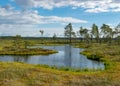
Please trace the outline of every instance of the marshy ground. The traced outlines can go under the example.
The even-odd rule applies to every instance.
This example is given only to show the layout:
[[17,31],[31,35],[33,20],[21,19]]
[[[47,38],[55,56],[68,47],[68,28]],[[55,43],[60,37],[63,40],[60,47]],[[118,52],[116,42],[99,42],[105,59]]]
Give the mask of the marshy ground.
[[[75,71],[73,72],[69,70],[60,70],[52,68],[46,66],[38,65],[32,65],[23,63],[19,63],[15,62],[14,63],[0,62],[0,86],[120,86],[120,65],[120,45],[115,45],[117,44],[112,45],[108,45],[107,43],[98,44],[100,43],[93,43],[88,47],[84,49],[86,50],[82,53],[89,57],[92,56],[98,56],[99,60],[104,62],[106,67],[105,70],[92,71],[86,70],[88,71]],[[2,50],[3,45],[4,46],[9,46],[11,45],[11,41],[5,40],[3,41],[2,41],[0,45]],[[86,45],[84,44],[78,44],[77,47],[81,47],[81,45]],[[90,58],[88,59],[92,59],[94,58]],[[33,41],[32,43],[34,44]]]

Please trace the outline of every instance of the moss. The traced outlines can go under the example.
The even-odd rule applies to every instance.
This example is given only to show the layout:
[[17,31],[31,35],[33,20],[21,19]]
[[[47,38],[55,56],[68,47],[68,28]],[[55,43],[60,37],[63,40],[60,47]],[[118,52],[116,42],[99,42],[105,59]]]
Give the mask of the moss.
[[[87,69],[84,69],[83,71],[79,69],[74,70],[72,69],[66,68],[58,69],[55,67],[50,67],[46,65],[33,65],[22,63],[8,63],[0,62],[0,86],[97,86],[120,86],[120,50],[120,46],[118,45],[107,46],[107,44],[101,44],[101,45],[96,43],[95,45],[94,43],[89,47],[84,49],[86,50],[80,53],[88,56],[93,55],[95,58],[95,55],[99,55],[100,61],[104,62],[106,69],[107,70],[99,71],[101,70],[95,71],[91,71]],[[10,40],[5,40],[0,42],[1,50],[7,43],[9,47],[11,42]],[[30,41],[33,45],[38,43],[38,39],[37,41],[30,40]],[[24,51],[23,53],[25,53]],[[69,71],[67,70],[69,69]],[[48,43],[49,45],[49,42]]]
[[114,68],[116,65],[115,64],[118,60],[119,62],[120,57],[120,53],[119,55],[120,49],[118,47],[120,46],[116,45],[112,46],[114,45],[110,46],[106,45],[108,44],[102,44],[100,45],[96,44],[94,45],[94,44],[90,46],[92,47],[86,48],[85,49],[82,53],[81,51],[80,54],[86,55],[88,59],[99,61],[102,61],[104,63],[106,71],[107,70],[109,69],[109,70]]
[[96,60],[97,61],[102,61],[100,60],[104,57],[102,55],[96,54],[91,54],[91,53],[87,51],[82,51],[84,52],[80,52],[80,54],[86,55],[88,59]]
[[[85,69],[82,71],[78,69],[73,72],[68,68],[63,69],[65,70],[59,70],[53,69],[49,67],[46,65],[33,65],[22,63],[8,63],[0,62],[0,85],[3,86],[11,86],[15,85],[16,86],[35,86],[44,85],[42,86],[51,85],[55,85],[59,86],[60,85],[65,86],[69,86],[71,85],[76,86],[76,85],[80,86],[80,85],[84,86],[85,83],[87,85],[85,86],[93,85],[91,86],[96,86],[97,83],[98,85],[99,86],[104,85],[106,82],[106,86],[111,84],[112,83],[114,85],[118,83],[120,78],[115,76],[119,76],[120,73],[119,73],[118,70],[114,71],[113,70],[105,71],[90,71],[87,69]],[[119,84],[117,85],[119,86]]]
[[4,50],[0,51],[0,55],[47,55],[55,53],[57,53],[57,51],[53,50],[43,49],[37,48],[33,48],[35,49],[26,49],[12,50]]

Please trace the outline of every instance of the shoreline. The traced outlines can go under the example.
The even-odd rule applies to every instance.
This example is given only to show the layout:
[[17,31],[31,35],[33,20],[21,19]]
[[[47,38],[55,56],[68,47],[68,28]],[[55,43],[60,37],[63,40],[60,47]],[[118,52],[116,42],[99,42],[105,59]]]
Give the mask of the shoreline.
[[22,49],[16,50],[18,49],[14,50],[2,50],[0,51],[0,55],[47,55],[57,53],[59,52],[55,50],[42,49],[40,48],[34,48],[32,49]]

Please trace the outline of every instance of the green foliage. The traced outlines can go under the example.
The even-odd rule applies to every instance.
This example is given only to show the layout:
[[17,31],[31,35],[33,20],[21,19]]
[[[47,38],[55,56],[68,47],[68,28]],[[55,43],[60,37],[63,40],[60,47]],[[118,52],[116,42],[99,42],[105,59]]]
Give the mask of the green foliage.
[[70,22],[65,28],[65,30],[64,35],[70,39],[70,44],[71,42],[71,38],[74,37],[75,39],[76,36],[74,30],[73,32],[72,24]]
[[100,36],[99,32],[98,27],[95,23],[94,25],[93,23],[91,32],[94,37],[95,37],[97,43],[99,40],[99,34]]
[[79,31],[78,31],[81,36],[82,36],[84,40],[83,41],[88,44],[89,44],[90,38],[90,34],[88,33],[88,29],[82,27],[81,26]]

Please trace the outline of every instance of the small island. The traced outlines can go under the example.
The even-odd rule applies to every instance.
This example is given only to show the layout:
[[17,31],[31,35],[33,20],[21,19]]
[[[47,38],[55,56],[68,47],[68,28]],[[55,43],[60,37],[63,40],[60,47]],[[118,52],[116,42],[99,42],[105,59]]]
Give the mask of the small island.
[[47,55],[55,53],[57,53],[57,51],[53,50],[44,49],[40,48],[26,49],[24,48],[25,49],[20,49],[16,50],[12,49],[14,50],[10,49],[12,50],[5,50],[5,49],[0,51],[0,55]]
[[17,36],[13,37],[12,41],[10,41],[9,45],[4,44],[5,46],[3,47],[1,47],[0,51],[0,55],[25,55],[23,56],[28,55],[47,55],[56,53],[59,51],[46,49],[40,48],[29,48],[29,46],[34,46],[30,44],[32,43],[27,42],[29,41],[24,41],[20,35],[15,35]]

